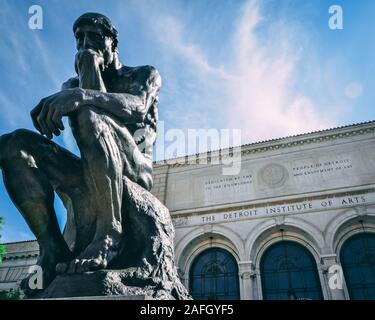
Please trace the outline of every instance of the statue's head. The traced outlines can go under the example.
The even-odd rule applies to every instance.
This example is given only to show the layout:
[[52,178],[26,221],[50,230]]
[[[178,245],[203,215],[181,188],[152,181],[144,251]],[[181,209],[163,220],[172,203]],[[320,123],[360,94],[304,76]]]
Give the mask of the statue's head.
[[105,65],[109,65],[113,61],[114,57],[118,52],[118,32],[108,17],[98,13],[93,13],[89,12],[82,15],[76,20],[73,26],[73,30],[76,40],[77,46],[77,50],[88,49],[92,49],[96,51],[101,51],[103,54]]

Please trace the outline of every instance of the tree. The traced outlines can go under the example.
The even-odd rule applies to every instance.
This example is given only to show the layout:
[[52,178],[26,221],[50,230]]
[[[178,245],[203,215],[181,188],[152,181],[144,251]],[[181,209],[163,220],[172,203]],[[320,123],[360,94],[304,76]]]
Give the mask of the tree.
[[[2,261],[2,258],[5,254],[6,253],[5,248],[5,246],[1,244],[0,245],[0,265]],[[0,219],[0,231],[1,229],[1,228],[4,222],[4,220],[1,216]],[[1,233],[0,235],[0,241],[1,239]]]

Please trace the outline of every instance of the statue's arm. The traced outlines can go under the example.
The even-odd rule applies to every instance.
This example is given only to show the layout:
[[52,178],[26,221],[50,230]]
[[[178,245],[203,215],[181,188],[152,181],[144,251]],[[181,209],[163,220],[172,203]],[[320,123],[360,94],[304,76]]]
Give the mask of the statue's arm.
[[134,94],[124,93],[111,93],[88,89],[81,89],[80,97],[78,107],[81,107],[87,105],[93,105],[119,118],[125,123],[136,123],[143,122],[147,114],[150,107],[154,102],[157,97],[161,84],[161,78],[159,73],[154,67],[147,67],[145,77],[141,77],[145,81],[140,81],[135,84]]
[[79,86],[79,78],[77,77],[72,77],[63,83],[61,87],[61,90],[65,90],[74,88],[78,88]]
[[139,81],[135,81],[131,89],[131,93],[111,93],[88,89],[84,89],[76,87],[77,83],[75,78],[70,79],[64,83],[61,91],[48,97],[42,99],[36,107],[31,111],[31,115],[35,128],[52,140],[52,133],[56,135],[60,135],[60,130],[64,130],[64,126],[62,120],[62,116],[67,116],[78,109],[87,105],[93,105],[117,117],[125,123],[136,123],[143,122],[147,114],[149,109],[156,99],[161,85],[161,78],[157,70],[152,67],[145,67],[140,70],[145,74],[138,74]]

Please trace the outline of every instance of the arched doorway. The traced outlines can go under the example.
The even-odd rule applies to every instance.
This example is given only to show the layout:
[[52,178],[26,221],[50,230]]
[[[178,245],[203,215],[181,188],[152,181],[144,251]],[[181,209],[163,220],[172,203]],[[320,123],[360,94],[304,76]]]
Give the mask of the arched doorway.
[[350,299],[357,300],[357,299],[366,300],[371,300],[375,299],[375,234],[371,233],[362,233],[353,236],[346,240],[341,249],[340,256],[340,260],[343,270]]
[[237,263],[233,256],[226,250],[219,248],[211,248],[204,251],[197,256],[193,262],[189,275],[189,285],[190,293],[195,300],[239,300],[240,298],[239,290],[238,271]]
[[296,242],[283,240],[277,243],[268,248],[262,257],[260,265],[263,299],[268,300],[319,299],[323,299],[320,281],[315,260],[310,252],[304,247]]

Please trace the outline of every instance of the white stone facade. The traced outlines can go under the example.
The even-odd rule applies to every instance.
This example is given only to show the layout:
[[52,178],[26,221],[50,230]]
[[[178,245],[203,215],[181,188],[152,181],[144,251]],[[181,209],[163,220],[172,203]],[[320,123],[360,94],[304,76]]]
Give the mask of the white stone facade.
[[[200,158],[200,164],[194,163],[190,156],[188,164],[187,157],[179,159],[177,164],[159,162],[154,165],[154,186],[152,191],[170,210],[176,228],[175,249],[176,264],[185,283],[189,288],[189,272],[195,258],[207,248],[220,247],[231,253],[237,262],[239,271],[240,299],[262,300],[260,263],[263,253],[273,244],[282,240],[289,240],[302,244],[312,254],[316,263],[324,299],[350,299],[345,280],[342,289],[332,289],[329,285],[329,266],[340,265],[340,251],[344,242],[353,235],[364,232],[375,232],[375,122],[366,123],[247,145],[241,147],[241,171],[235,176],[222,174],[223,164],[220,158],[223,152],[212,152],[207,155],[208,163]],[[0,290],[9,288],[13,283],[6,274],[12,268],[18,268],[21,262],[9,259],[11,255],[16,256],[17,246],[30,246],[30,252],[35,252],[36,242],[27,242],[7,246],[8,255],[0,267]],[[35,256],[27,261],[35,263]]]
[[22,242],[10,243],[6,244],[6,249],[7,253],[3,259],[3,261],[0,265],[0,291],[8,291],[12,289],[16,289],[21,281],[28,273],[30,267],[36,264],[39,251],[38,245],[36,241],[24,241]]

